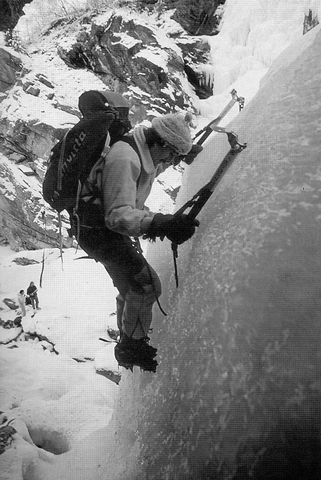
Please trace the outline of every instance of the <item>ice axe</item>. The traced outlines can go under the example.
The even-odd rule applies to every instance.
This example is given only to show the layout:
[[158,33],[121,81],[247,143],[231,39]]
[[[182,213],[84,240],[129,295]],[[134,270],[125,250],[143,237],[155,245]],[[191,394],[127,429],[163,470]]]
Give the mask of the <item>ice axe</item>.
[[[242,144],[238,142],[238,137],[235,133],[217,125],[220,121],[232,107],[237,102],[239,102],[240,110],[242,110],[244,103],[244,97],[238,97],[236,91],[232,90],[232,98],[228,105],[224,109],[219,116],[209,123],[209,124],[196,134],[195,138],[202,135],[196,144],[201,145],[206,140],[213,131],[227,134],[230,149],[221,162],[208,183],[204,186],[174,214],[174,217],[180,216],[189,208],[191,209],[186,216],[193,222],[210,197],[221,180],[234,161],[238,154],[242,152],[246,148],[247,144],[245,143]],[[175,272],[176,286],[178,287],[177,259],[178,255],[178,244],[172,243],[171,245],[173,253]]]

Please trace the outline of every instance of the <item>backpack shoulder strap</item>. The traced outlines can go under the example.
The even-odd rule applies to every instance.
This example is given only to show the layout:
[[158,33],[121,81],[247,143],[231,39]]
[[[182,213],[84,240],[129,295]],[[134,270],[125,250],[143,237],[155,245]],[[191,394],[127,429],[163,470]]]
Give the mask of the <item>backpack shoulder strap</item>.
[[141,162],[141,156],[136,142],[132,136],[124,136],[118,141],[121,141],[129,144],[134,150],[137,154]]
[[110,144],[111,138],[109,132],[108,130],[105,142],[100,158],[102,157],[105,158],[110,149]]
[[[109,142],[110,138],[108,133],[107,136],[104,148],[98,160],[94,165],[91,170],[86,180],[83,185],[78,185],[77,197],[76,208],[77,211],[80,199],[84,200],[87,204],[89,202],[93,203],[100,196],[96,193],[100,191],[102,173],[105,163],[105,159],[110,149]],[[129,144],[137,154],[141,163],[141,158],[138,147],[133,137],[123,136],[119,141]]]

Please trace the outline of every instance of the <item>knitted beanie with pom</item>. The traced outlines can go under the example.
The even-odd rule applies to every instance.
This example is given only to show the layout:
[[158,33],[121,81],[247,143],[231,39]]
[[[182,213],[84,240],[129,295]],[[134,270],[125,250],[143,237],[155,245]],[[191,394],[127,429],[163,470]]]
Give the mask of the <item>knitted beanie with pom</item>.
[[191,149],[193,144],[189,127],[192,126],[193,117],[188,111],[186,114],[182,113],[168,114],[162,116],[156,117],[152,120],[152,126],[163,140],[175,149],[180,155],[186,155]]

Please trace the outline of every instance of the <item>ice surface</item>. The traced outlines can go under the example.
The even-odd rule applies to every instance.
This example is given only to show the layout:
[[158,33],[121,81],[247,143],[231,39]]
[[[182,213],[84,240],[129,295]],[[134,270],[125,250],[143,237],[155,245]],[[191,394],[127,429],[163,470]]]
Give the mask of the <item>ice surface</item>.
[[[2,348],[1,409],[15,413],[29,425],[32,436],[56,454],[37,449],[18,437],[11,449],[0,457],[3,478],[10,480],[150,480],[239,478],[247,471],[255,478],[266,478],[271,464],[282,473],[282,478],[300,479],[300,467],[311,468],[319,462],[320,377],[319,373],[320,261],[320,117],[320,26],[302,37],[303,17],[310,7],[321,18],[321,6],[318,0],[276,0],[272,2],[227,0],[221,33],[212,39],[216,87],[214,99],[200,102],[203,123],[217,115],[229,100],[232,86],[246,97],[246,108],[230,125],[249,146],[240,156],[200,215],[201,225],[193,239],[179,248],[179,289],[175,288],[170,245],[166,241],[149,250],[148,258],[161,275],[164,289],[161,303],[168,315],[165,319],[155,306],[152,342],[158,349],[159,366],[156,374],[123,371],[120,387],[94,373],[95,365],[114,369],[109,347],[97,341],[106,329],[106,316],[112,328],[115,290],[100,266],[87,260],[74,261],[74,251],[66,252],[65,269],[62,273],[58,250],[46,251],[46,272],[40,297],[43,309],[32,320],[30,309],[24,321],[44,335],[49,333],[62,355],[49,354],[38,341],[19,344],[19,350]],[[196,162],[187,168],[178,202],[182,204],[206,182],[228,149],[225,136],[217,133],[208,142]],[[40,263],[23,268],[12,264],[13,255],[1,248],[1,294],[14,297],[19,289],[38,279]],[[60,82],[64,80],[66,98],[75,98],[94,78],[85,73],[76,80],[56,62]],[[153,209],[165,201],[159,188],[150,200]],[[41,261],[42,252],[20,252],[25,256]],[[45,73],[47,67],[39,57],[37,68]],[[12,115],[28,114],[28,109],[23,107]],[[235,108],[225,120],[226,125],[236,114]],[[72,358],[95,360],[78,364]],[[57,118],[58,123],[69,122],[67,118]],[[117,404],[110,423],[115,398]],[[290,48],[276,58],[288,44]]]
[[[135,452],[132,467],[123,472],[122,478],[171,479],[190,479],[229,478],[245,470],[254,472],[252,478],[265,478],[275,470],[282,471],[282,478],[297,478],[297,468],[304,463],[307,476],[312,475],[319,464],[319,428],[321,391],[319,370],[321,245],[320,240],[320,131],[321,105],[319,98],[321,75],[321,31],[318,26],[282,54],[251,102],[230,125],[248,144],[199,217],[201,225],[193,240],[179,249],[180,288],[176,291],[167,243],[153,255],[153,265],[162,275],[165,292],[161,300],[169,315],[165,318],[155,309],[154,331],[152,341],[158,349],[159,367],[155,376],[141,375],[139,391],[133,392],[117,426],[118,435],[123,441],[128,456],[128,440],[123,439],[121,432],[127,419],[135,415],[137,433],[131,452]],[[224,150],[223,138],[216,134],[194,164],[189,168],[180,197],[182,202],[198,189],[202,172],[213,171]],[[132,379],[126,377],[119,394],[125,395]]]

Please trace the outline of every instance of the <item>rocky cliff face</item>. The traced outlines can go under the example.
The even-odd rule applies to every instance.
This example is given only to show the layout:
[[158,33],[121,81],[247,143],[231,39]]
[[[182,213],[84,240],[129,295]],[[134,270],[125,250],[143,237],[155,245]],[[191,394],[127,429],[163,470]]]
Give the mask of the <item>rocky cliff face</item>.
[[[147,7],[152,11],[160,11],[166,9],[171,10],[175,9],[174,14],[174,19],[183,26],[188,33],[194,35],[216,35],[220,20],[220,14],[219,7],[224,4],[226,0],[166,0],[160,3],[158,0],[138,0],[138,6],[140,3],[143,7]],[[26,4],[31,3],[31,0],[0,0],[0,9],[1,13],[0,24],[0,31],[12,30],[16,25],[19,19],[23,14],[23,8]]]
[[0,172],[2,197],[0,215],[2,242],[9,242],[14,249],[31,248],[40,248],[46,245],[58,245],[57,225],[54,213],[42,200],[41,185],[50,151],[67,129],[72,127],[78,120],[80,115],[77,107],[79,95],[85,90],[109,88],[124,93],[131,106],[131,120],[133,124],[150,119],[157,114],[187,108],[195,112],[198,97],[205,98],[212,93],[212,80],[205,76],[202,69],[209,61],[209,45],[200,38],[189,36],[169,15],[144,17],[125,10],[98,15],[88,14],[79,18],[62,19],[45,32],[40,45],[31,47],[26,55],[4,47],[0,49],[0,96],[1,106],[0,123],[1,153]]
[[[128,92],[133,107],[143,103],[152,103],[161,114],[164,110],[164,105],[170,109],[191,107],[193,103],[191,96],[191,90],[188,80],[193,79],[193,85],[196,94],[203,98],[212,94],[212,85],[206,85],[202,78],[202,65],[209,63],[209,46],[203,39],[188,36],[180,26],[168,18],[166,20],[173,23],[174,29],[173,34],[165,39],[161,21],[156,29],[147,21],[142,18],[137,21],[131,12],[122,13],[106,14],[91,18],[87,14],[81,18],[79,27],[72,38],[60,41],[57,49],[58,53],[67,65],[73,68],[86,68],[96,73],[107,86],[122,92]],[[140,120],[146,119],[148,108],[141,111]]]
[[0,0],[0,10],[1,14],[0,19],[0,31],[4,31],[9,30],[14,28],[18,22],[20,17],[23,15],[23,8],[26,4],[31,3],[32,0]]
[[4,92],[10,88],[16,83],[18,76],[21,72],[22,68],[22,63],[20,57],[14,54],[8,50],[1,48],[0,51],[0,99],[5,97]]
[[213,35],[217,34],[221,17],[220,6],[225,4],[225,0],[164,0],[161,5],[157,0],[140,0],[141,3],[148,6],[152,9],[158,9],[162,8],[175,9],[173,17],[187,32],[193,35]]

